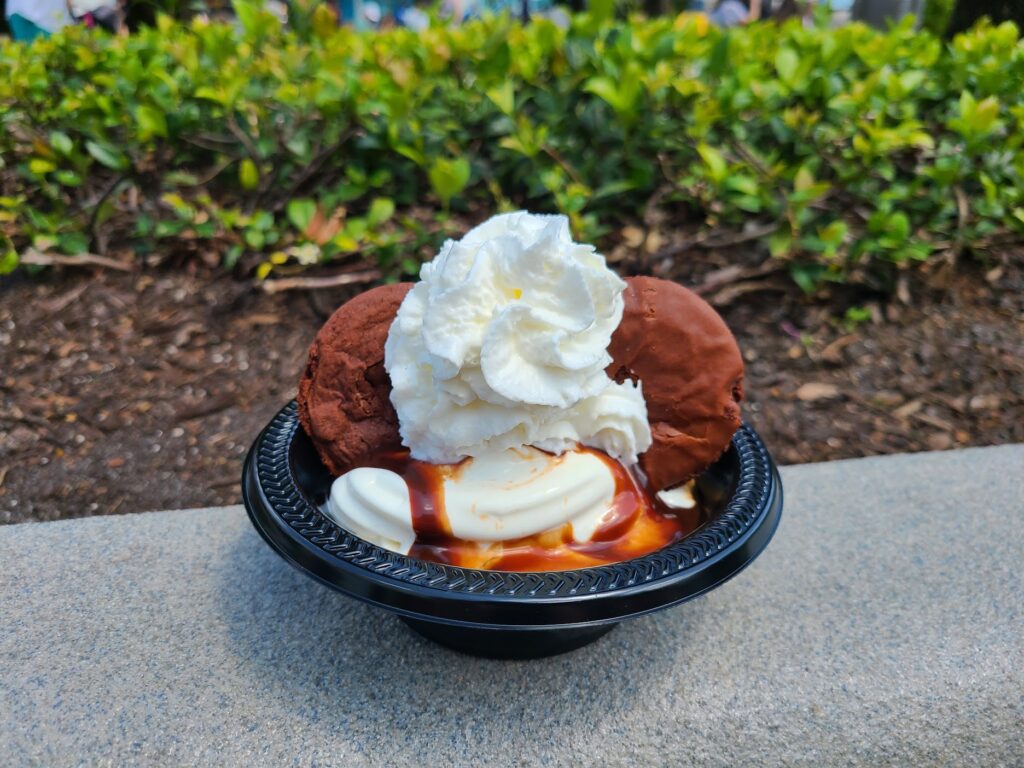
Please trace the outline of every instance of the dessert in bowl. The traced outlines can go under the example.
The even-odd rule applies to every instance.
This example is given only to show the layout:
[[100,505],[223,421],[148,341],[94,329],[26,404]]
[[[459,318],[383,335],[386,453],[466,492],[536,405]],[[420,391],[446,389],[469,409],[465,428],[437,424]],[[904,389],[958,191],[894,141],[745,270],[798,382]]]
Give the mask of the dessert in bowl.
[[[680,285],[652,278],[619,279],[593,247],[573,242],[566,218],[519,213],[494,217],[442,249],[421,271],[420,282],[374,288],[337,309],[313,341],[294,410],[286,408],[261,436],[248,458],[244,486],[246,504],[259,530],[286,558],[339,589],[398,611],[423,633],[467,650],[498,654],[498,632],[518,655],[537,655],[577,645],[618,620],[692,597],[726,579],[766,546],[782,506],[777,474],[755,433],[741,425],[743,362],[727,325],[708,304]],[[341,536],[345,553],[330,551]],[[295,498],[273,499],[287,488]],[[348,568],[363,559],[362,573]]]

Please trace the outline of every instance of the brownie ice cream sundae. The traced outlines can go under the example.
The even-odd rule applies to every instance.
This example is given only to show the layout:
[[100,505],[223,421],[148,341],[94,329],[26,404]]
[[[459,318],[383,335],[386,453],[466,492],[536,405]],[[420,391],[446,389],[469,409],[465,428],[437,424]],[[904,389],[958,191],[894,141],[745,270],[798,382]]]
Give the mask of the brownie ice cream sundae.
[[324,512],[344,529],[382,547],[411,556],[466,567],[518,571],[563,570],[625,560],[652,552],[692,533],[703,521],[692,482],[724,452],[738,426],[744,369],[735,341],[719,315],[697,295],[671,282],[649,278],[619,279],[593,247],[572,241],[567,218],[519,212],[492,217],[457,241],[447,241],[436,258],[422,267],[419,283],[384,286],[362,294],[338,309],[316,336],[298,391],[300,421],[335,480]]

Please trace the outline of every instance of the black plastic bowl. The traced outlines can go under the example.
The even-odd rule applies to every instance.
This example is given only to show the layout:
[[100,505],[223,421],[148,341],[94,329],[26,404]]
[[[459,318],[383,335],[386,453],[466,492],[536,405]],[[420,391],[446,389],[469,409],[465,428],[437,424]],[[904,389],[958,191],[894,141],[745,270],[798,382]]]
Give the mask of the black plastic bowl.
[[246,457],[242,480],[243,500],[253,524],[268,543],[291,564],[330,587],[400,615],[417,633],[465,653],[496,658],[533,658],[572,650],[595,640],[621,621],[690,600],[725,582],[749,564],[768,544],[780,520],[783,488],[777,471],[759,436],[746,424],[737,432],[724,456],[698,479],[699,494],[712,508],[711,520],[691,536],[651,554],[616,564],[562,572],[525,573],[473,570],[422,561],[379,548],[343,530],[322,513],[332,479],[297,420],[295,401],[281,410],[259,436]]

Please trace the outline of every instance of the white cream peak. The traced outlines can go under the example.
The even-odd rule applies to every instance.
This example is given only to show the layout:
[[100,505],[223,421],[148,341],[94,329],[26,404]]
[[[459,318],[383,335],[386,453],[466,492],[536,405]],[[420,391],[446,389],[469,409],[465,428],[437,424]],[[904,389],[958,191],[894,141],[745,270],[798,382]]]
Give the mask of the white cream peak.
[[573,242],[567,217],[516,212],[492,217],[457,241],[447,240],[436,258],[422,267],[419,283],[408,293],[389,332],[385,348],[385,365],[393,386],[391,399],[398,415],[401,435],[413,458],[434,463],[454,463],[467,456],[480,456],[532,445],[557,454],[580,444],[597,448],[629,465],[652,443],[641,386],[611,381],[604,370],[611,360],[606,348],[622,317],[624,284],[592,246]]

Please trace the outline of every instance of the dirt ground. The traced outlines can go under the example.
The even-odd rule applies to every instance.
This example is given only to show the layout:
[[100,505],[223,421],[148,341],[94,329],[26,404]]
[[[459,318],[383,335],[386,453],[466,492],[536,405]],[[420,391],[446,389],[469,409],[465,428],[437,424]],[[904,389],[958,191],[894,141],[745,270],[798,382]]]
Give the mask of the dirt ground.
[[[143,274],[51,272],[38,277],[3,278],[0,293],[0,523],[238,503],[241,462],[251,441],[273,413],[293,396],[308,344],[329,311],[352,292],[324,291],[270,295],[232,278],[186,271]],[[706,259],[678,269],[662,264],[649,268],[707,288],[736,334],[747,360],[747,419],[759,430],[779,463],[799,463],[878,454],[1024,441],[1024,255],[1016,252],[984,265],[963,265],[938,288],[933,280],[904,285],[889,304],[866,302],[872,319],[853,327],[836,318],[837,302],[808,301],[784,280],[736,283],[727,268]]]

